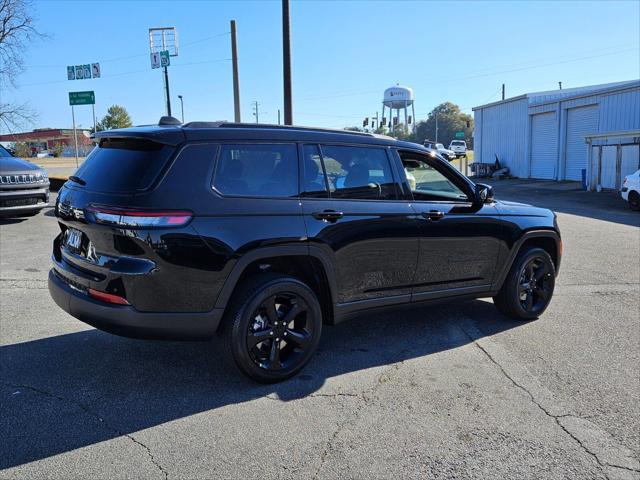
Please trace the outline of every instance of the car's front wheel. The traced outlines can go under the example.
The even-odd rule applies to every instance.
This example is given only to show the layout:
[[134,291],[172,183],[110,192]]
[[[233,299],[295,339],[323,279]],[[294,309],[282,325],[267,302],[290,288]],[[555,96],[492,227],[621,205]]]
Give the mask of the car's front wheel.
[[628,198],[628,202],[630,209],[635,210],[640,210],[640,195],[638,192],[632,191],[629,194]]
[[514,262],[498,294],[493,299],[498,310],[503,314],[509,317],[520,320],[530,320],[539,317],[545,310],[551,301],[555,284],[555,266],[549,254],[543,248],[528,248],[520,253]]
[[322,326],[322,311],[315,293],[304,283],[292,277],[273,274],[257,275],[243,283],[230,301],[229,308],[221,327],[221,340],[226,354],[244,374],[256,381],[264,383],[275,383],[289,378],[297,373],[306,365],[313,355],[319,342]]

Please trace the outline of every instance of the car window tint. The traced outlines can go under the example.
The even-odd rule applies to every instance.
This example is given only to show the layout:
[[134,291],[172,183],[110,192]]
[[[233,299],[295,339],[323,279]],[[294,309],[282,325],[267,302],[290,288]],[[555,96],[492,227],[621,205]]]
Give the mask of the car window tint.
[[301,191],[303,196],[314,198],[325,198],[329,197],[326,185],[319,148],[317,145],[303,145],[303,170]]
[[388,158],[385,150],[377,148],[335,146],[322,146],[322,157],[332,198],[357,199],[396,199],[396,189]]
[[461,201],[469,199],[462,189],[457,186],[442,173],[428,163],[419,159],[409,158],[403,158],[402,160],[408,182],[415,200],[454,200]]
[[214,185],[219,192],[226,195],[239,196],[263,196],[286,197],[297,196],[298,190],[297,186],[298,181],[297,154],[296,146],[292,144],[257,144],[253,145],[222,145],[216,170]]

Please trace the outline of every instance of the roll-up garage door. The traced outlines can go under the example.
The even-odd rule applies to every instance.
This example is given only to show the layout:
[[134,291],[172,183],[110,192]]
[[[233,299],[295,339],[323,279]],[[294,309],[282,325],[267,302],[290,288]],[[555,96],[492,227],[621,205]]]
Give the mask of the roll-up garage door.
[[566,148],[565,180],[581,180],[582,176],[582,169],[587,169],[587,154],[588,150],[585,141],[585,136],[593,133],[597,133],[598,129],[598,105],[569,109],[567,113]]
[[557,162],[557,151],[558,129],[555,111],[532,116],[531,165],[531,178],[548,179],[554,179]]

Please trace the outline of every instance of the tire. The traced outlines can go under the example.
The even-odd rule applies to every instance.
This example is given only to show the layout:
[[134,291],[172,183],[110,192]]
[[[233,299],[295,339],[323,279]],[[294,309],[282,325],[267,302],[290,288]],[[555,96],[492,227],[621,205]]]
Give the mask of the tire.
[[[225,357],[239,369],[246,376],[260,383],[276,383],[287,379],[297,374],[311,359],[320,340],[322,325],[322,311],[316,295],[306,284],[293,277],[276,274],[261,274],[250,278],[240,286],[231,298],[221,326],[220,339]],[[297,313],[292,312],[295,307]]]
[[628,196],[628,201],[629,207],[631,210],[638,211],[640,210],[640,195],[639,193],[635,191],[631,191]]
[[500,291],[493,299],[497,310],[506,316],[516,320],[532,320],[538,318],[545,310],[551,301],[555,284],[555,266],[550,256],[543,248],[527,248],[519,253],[507,275]]

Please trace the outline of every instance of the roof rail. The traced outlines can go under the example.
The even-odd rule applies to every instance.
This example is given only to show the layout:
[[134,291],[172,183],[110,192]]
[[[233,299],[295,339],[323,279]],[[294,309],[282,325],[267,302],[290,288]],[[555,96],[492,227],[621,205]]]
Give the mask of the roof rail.
[[266,124],[246,123],[238,123],[223,121],[217,122],[191,122],[184,125],[184,127],[191,128],[214,128],[218,127],[223,128],[266,129],[297,130],[326,132],[353,135],[362,135],[372,137],[376,135],[372,133],[353,131],[349,130],[335,129],[289,125]]

